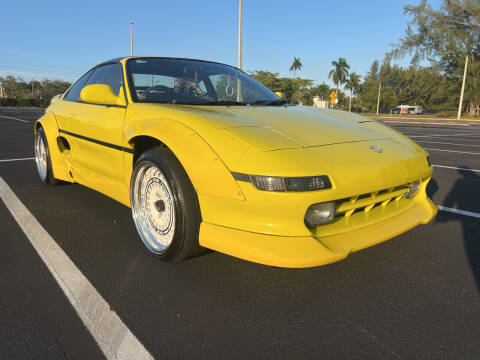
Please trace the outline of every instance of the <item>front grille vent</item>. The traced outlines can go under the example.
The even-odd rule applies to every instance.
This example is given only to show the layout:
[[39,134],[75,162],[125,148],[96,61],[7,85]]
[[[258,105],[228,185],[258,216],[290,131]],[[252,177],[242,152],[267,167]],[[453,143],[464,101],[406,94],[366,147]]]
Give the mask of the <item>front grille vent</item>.
[[368,193],[354,196],[337,201],[336,217],[340,217],[342,216],[347,218],[357,212],[362,212],[367,213],[377,206],[387,208],[389,204],[398,203],[400,200],[405,199],[405,194],[409,191],[409,187],[413,184],[407,184],[403,185]]

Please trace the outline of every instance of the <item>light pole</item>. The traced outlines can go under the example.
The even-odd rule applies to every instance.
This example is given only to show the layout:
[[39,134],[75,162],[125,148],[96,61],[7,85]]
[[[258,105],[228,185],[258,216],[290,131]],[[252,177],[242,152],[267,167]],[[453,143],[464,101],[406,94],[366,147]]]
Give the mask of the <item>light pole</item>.
[[[238,67],[241,71],[242,69],[242,0],[239,0],[239,17],[238,38]],[[242,101],[242,88],[241,83],[239,77],[237,80],[237,101],[240,102]]]
[[381,86],[381,81],[380,79],[379,86],[378,94],[377,105],[377,109],[376,114],[379,115],[379,108],[380,102]]
[[459,118],[460,120],[462,111],[464,94],[466,79],[468,64],[468,54],[465,59],[466,62],[465,63],[463,80],[462,84],[461,93],[458,111],[457,118],[458,120]]
[[133,47],[133,26],[134,22],[131,22],[130,25],[130,35],[131,51],[131,56],[135,55],[134,54]]
[[239,0],[239,18],[238,37],[238,67],[241,71],[242,67],[242,0]]

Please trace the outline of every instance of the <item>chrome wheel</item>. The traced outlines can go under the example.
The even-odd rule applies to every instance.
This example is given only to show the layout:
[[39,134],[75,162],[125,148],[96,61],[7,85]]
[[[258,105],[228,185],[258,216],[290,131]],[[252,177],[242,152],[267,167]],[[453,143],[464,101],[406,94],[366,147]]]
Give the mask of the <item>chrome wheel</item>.
[[132,214],[137,229],[144,243],[151,252],[157,255],[165,253],[172,243],[175,231],[175,210],[173,194],[168,184],[165,176],[157,166],[148,161],[144,161],[136,168],[132,178],[131,200]]
[[41,135],[40,131],[37,131],[35,138],[35,156],[36,164],[40,178],[44,182],[47,176],[47,153],[45,144]]

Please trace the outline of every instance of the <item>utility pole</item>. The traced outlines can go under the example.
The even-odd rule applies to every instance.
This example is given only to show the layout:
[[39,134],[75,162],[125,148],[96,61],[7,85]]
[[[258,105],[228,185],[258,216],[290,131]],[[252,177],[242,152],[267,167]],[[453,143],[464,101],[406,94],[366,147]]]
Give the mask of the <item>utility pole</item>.
[[463,80],[462,84],[461,93],[458,111],[457,118],[458,120],[459,118],[460,120],[462,111],[464,94],[466,79],[468,64],[468,54],[465,59],[465,63]]
[[381,81],[380,79],[379,85],[378,96],[377,105],[377,109],[376,114],[379,115],[379,108],[380,100],[381,88],[382,84],[381,86]]
[[130,35],[131,51],[131,56],[135,55],[134,54],[133,47],[133,26],[134,22],[131,22],[130,25]]
[[239,18],[238,37],[238,67],[241,71],[242,67],[242,0],[239,0]]
[[[239,16],[238,37],[238,67],[241,71],[242,69],[242,0],[239,0]],[[241,79],[237,79],[237,100],[238,102],[242,101],[242,88],[240,80]]]

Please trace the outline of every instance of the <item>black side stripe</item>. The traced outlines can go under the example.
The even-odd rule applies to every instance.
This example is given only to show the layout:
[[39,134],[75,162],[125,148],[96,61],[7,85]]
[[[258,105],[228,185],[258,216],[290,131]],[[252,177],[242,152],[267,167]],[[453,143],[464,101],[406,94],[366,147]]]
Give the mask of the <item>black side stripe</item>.
[[59,132],[84,140],[92,142],[97,144],[100,145],[118,150],[133,154],[134,150],[132,149],[123,147],[118,145],[112,144],[102,141],[84,136],[60,129],[59,128]]

